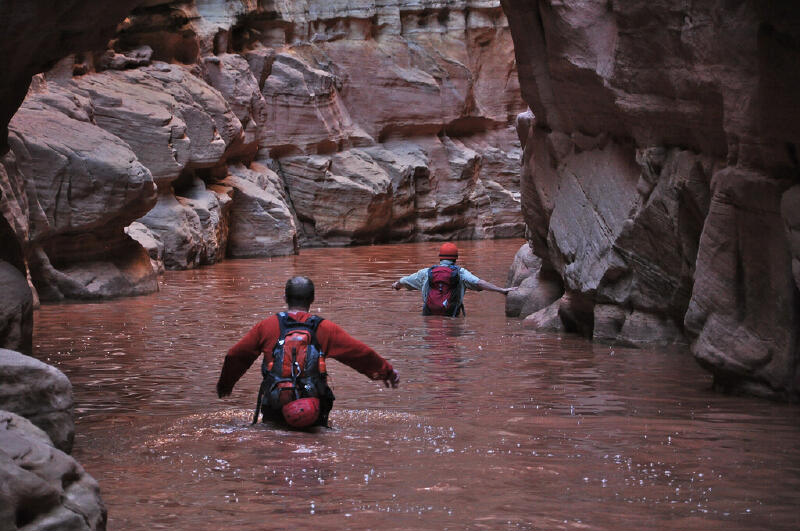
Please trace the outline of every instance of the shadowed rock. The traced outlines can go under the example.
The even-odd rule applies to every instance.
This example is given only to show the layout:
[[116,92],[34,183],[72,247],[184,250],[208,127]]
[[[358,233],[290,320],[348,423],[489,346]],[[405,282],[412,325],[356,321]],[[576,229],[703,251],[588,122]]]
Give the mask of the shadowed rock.
[[54,446],[46,433],[24,418],[13,413],[0,410],[0,483],[4,486],[0,491],[0,520],[3,524],[3,529],[22,529],[33,531],[57,530],[72,531],[87,531],[104,530],[106,526],[106,509],[101,499],[97,482],[71,457]]
[[[562,300],[558,313],[567,329],[575,326],[596,339],[630,344],[690,342],[695,356],[722,388],[793,399],[800,397],[797,275],[791,272],[798,253],[794,243],[797,224],[791,213],[796,194],[790,190],[800,170],[796,153],[800,140],[796,95],[800,80],[797,63],[800,34],[800,8],[794,2],[742,2],[735,5],[713,0],[678,7],[664,2],[530,2],[502,1],[512,30],[523,97],[532,110],[517,117],[517,130],[523,147],[522,206],[534,253],[561,277],[570,296],[578,296],[580,311],[566,311]],[[542,314],[534,320],[556,329]]]
[[68,379],[61,371],[34,358],[10,350],[0,349],[0,409],[15,413],[26,418],[46,432],[57,448],[65,452],[71,452],[74,435],[72,388]]

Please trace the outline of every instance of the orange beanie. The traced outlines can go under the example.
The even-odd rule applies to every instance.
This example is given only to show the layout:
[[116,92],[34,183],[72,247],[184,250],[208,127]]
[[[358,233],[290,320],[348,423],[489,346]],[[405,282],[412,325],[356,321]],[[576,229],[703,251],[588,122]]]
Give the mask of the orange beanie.
[[458,257],[458,249],[456,245],[450,242],[446,242],[441,245],[439,252],[439,258],[441,259],[456,260]]

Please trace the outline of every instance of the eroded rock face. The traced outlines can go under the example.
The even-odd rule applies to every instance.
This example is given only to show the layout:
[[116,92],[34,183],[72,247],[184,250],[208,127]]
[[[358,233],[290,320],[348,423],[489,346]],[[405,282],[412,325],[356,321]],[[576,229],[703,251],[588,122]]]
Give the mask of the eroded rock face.
[[16,203],[17,233],[21,238],[34,282],[43,301],[65,298],[96,298],[152,292],[157,288],[156,279],[141,248],[125,235],[124,227],[151,208],[155,199],[155,187],[150,171],[140,163],[126,143],[97,126],[92,120],[94,108],[88,101],[40,80],[10,124],[10,142],[15,158],[13,166],[6,166],[24,186]]
[[143,2],[143,0],[122,0],[113,2],[68,0],[56,3],[44,0],[6,0],[0,4],[0,53],[0,71],[5,72],[0,84],[0,156],[6,152],[6,126],[19,107],[27,92],[32,76],[46,70],[66,54],[102,48],[114,32],[116,27],[130,9]]
[[[156,270],[189,268],[217,262],[225,256],[260,256],[296,252],[301,245],[344,245],[375,242],[522,236],[525,227],[519,214],[519,178],[514,166],[521,153],[511,122],[522,108],[508,24],[497,2],[406,3],[402,2],[228,2],[212,1],[142,2],[125,20],[105,50],[100,47],[65,58],[38,80],[13,124],[14,149],[3,165],[4,215],[21,244],[23,257],[44,300],[138,294],[155,289],[152,278],[143,275],[140,266],[151,260]],[[153,188],[134,197],[135,177],[104,172],[129,189],[126,207],[118,210],[115,190],[94,194],[81,188],[83,206],[62,201],[58,186],[83,172],[91,175],[96,165],[144,167]],[[44,131],[41,124],[54,113],[63,130]],[[109,146],[92,159],[83,147]],[[332,200],[333,196],[348,198],[348,209]],[[48,133],[58,138],[48,154]],[[94,210],[106,212],[106,220],[90,213]],[[69,129],[83,138],[72,142]]]
[[[798,351],[798,301],[796,228],[794,180],[800,170],[796,154],[800,139],[796,93],[800,9],[792,2],[727,4],[713,0],[680,7],[661,2],[503,2],[514,38],[523,95],[531,110],[518,116],[516,127],[523,146],[522,205],[533,252],[543,261],[539,270],[554,270],[567,291],[560,301],[531,315],[530,325],[551,328],[572,328],[596,339],[632,344],[689,342],[696,357],[722,387],[770,396],[800,398]],[[524,305],[509,298],[509,313]]]
[[11,412],[0,410],[0,483],[4,486],[0,491],[0,521],[3,529],[34,531],[42,530],[89,531],[104,530],[106,526],[106,509],[100,497],[98,484],[72,457],[55,447],[46,433],[26,419]]
[[[519,215],[519,178],[515,167],[521,153],[510,122],[521,109],[510,37],[499,3],[487,2],[475,7],[459,1],[447,6],[394,2],[331,3],[327,2],[246,3],[212,2],[163,2],[135,10],[115,41],[117,63],[131,64],[125,49],[153,49],[153,60],[199,63],[203,78],[223,95],[242,126],[243,135],[228,146],[224,162],[249,168],[254,161],[273,169],[281,180],[285,205],[291,212],[299,245],[343,245],[378,241],[521,236],[524,227]],[[237,231],[268,228],[269,224],[241,222],[231,226],[232,257],[272,251],[272,245],[240,246],[255,235]],[[202,177],[208,187],[223,186],[233,172],[216,169]],[[256,235],[259,240],[292,240],[292,229],[278,223],[279,235]],[[350,206],[344,216],[329,201],[331,194],[348,198]],[[249,202],[256,190],[234,194],[234,210],[241,214],[236,197]],[[193,266],[180,259],[167,267]],[[180,30],[183,40],[168,37]],[[166,257],[171,246],[165,242]]]
[[0,409],[15,413],[26,418],[47,433],[55,446],[65,452],[71,452],[74,436],[74,423],[72,417],[72,387],[66,376],[59,370],[36,359],[17,352],[0,348]]
[[216,189],[229,191],[233,200],[233,205],[230,216],[230,229],[231,235],[227,248],[229,256],[236,257],[275,256],[293,254],[298,251],[298,242],[295,218],[281,179],[272,169],[258,162],[253,162],[249,167],[239,164],[230,166],[228,175]]

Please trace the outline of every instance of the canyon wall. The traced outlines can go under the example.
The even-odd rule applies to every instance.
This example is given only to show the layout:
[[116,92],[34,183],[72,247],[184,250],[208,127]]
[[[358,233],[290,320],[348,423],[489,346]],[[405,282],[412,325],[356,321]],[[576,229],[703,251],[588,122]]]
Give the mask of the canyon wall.
[[798,286],[800,282],[798,151],[800,136],[800,5],[795,2],[774,2],[705,0],[699,2],[537,1],[502,0],[514,37],[522,93],[530,109],[516,120],[523,147],[522,205],[530,240],[518,254],[509,279],[521,290],[508,300],[507,313],[524,316],[526,324],[539,329],[576,331],[596,339],[630,344],[688,342],[698,362],[714,374],[716,384],[726,389],[788,399],[800,399]]
[[88,44],[35,77],[20,108],[9,122],[8,151],[0,163],[5,230],[16,237],[19,259],[42,301],[143,294],[157,289],[157,273],[165,269],[186,269],[217,262],[225,257],[269,256],[296,253],[299,247],[523,236],[518,169],[521,150],[512,121],[523,110],[510,31],[498,1],[239,2],[142,0],[124,17],[107,46]]
[[73,435],[71,386],[62,373],[23,354],[32,352],[33,309],[39,300],[92,299],[148,293],[158,289],[157,272],[215,263],[224,257],[270,256],[297,252],[300,246],[519,236],[525,231],[520,209],[518,162],[522,153],[513,125],[514,117],[523,110],[510,31],[498,1],[399,2],[390,0],[344,2],[312,1],[151,0],[83,1],[0,0],[0,252],[0,348],[0,375],[0,484],[0,529],[105,529],[106,515],[96,482],[69,456]]

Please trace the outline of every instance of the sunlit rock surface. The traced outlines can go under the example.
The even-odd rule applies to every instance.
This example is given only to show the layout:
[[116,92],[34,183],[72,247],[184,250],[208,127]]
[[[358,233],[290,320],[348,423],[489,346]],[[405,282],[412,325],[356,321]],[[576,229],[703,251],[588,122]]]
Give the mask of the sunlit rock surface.
[[[800,133],[797,89],[800,84],[800,6],[792,2],[742,2],[735,5],[712,0],[681,6],[663,2],[527,2],[503,0],[514,38],[523,95],[531,110],[518,116],[516,126],[524,148],[521,191],[530,244],[542,266],[525,259],[534,279],[544,271],[555,271],[571,303],[558,302],[559,325],[597,339],[629,344],[690,342],[695,356],[723,388],[785,398],[800,398],[800,364],[798,360],[798,264],[796,194]],[[554,305],[540,310],[533,281],[520,278],[518,264],[513,276],[525,301],[509,298],[508,313],[530,314],[527,324],[553,329]]]
[[0,526],[5,530],[43,531],[48,530],[79,531],[93,531],[106,529],[106,509],[101,499],[97,482],[70,456],[54,446],[47,434],[28,420],[11,412],[0,410],[0,513]]
[[72,417],[72,387],[68,379],[61,371],[34,358],[11,350],[0,349],[0,409],[12,412],[25,417],[47,433],[57,448],[67,452],[71,452],[74,436],[74,423]]

